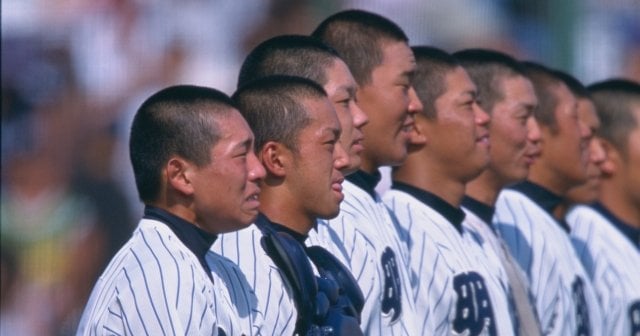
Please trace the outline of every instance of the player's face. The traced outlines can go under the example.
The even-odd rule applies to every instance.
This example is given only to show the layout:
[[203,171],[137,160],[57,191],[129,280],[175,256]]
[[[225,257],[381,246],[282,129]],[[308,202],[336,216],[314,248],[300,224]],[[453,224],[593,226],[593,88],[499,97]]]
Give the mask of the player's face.
[[547,165],[555,176],[555,180],[559,183],[566,184],[573,186],[583,183],[586,179],[586,169],[588,161],[588,156],[587,151],[590,132],[578,117],[578,103],[575,97],[563,83],[555,86],[553,91],[556,95],[557,103],[554,113],[556,120],[556,130],[549,127],[541,127],[542,135],[542,156],[547,163]]
[[341,60],[337,59],[327,71],[326,75],[328,80],[324,87],[334,107],[340,123],[342,130],[340,138],[340,143],[349,155],[350,163],[342,172],[346,175],[352,173],[359,169],[361,162],[360,154],[363,150],[363,138],[362,128],[368,121],[368,117],[359,107],[356,102],[357,85],[350,71],[345,63]]
[[411,78],[415,70],[416,64],[413,52],[405,42],[387,42],[382,46],[383,58],[382,63],[373,70],[370,82],[360,87],[357,94],[358,104],[369,118],[369,123],[363,127],[365,148],[362,155],[362,169],[371,173],[380,166],[401,164],[406,159],[408,146],[411,139],[414,122],[414,115],[423,108],[411,83]]
[[600,126],[600,122],[593,104],[591,100],[582,98],[578,100],[578,116],[582,123],[590,129],[589,143],[586,153],[588,156],[587,173],[587,180],[582,184],[571,189],[566,196],[570,201],[578,203],[587,203],[595,201],[599,195],[600,185],[602,174],[601,166],[606,158],[605,151],[603,147],[601,139],[595,135]]
[[258,197],[260,190],[257,183],[265,176],[265,170],[255,155],[253,145],[253,134],[248,125],[238,111],[234,110],[227,115],[217,119],[220,132],[220,139],[211,149],[211,162],[207,165],[195,169],[192,175],[194,190],[196,221],[204,229],[213,233],[222,233],[237,230],[249,225],[257,216],[259,204]]
[[290,189],[295,197],[300,203],[301,210],[309,217],[320,218],[333,218],[339,213],[339,205],[343,198],[342,185],[345,176],[340,172],[349,165],[349,156],[339,142],[340,132],[340,124],[332,105],[328,99],[314,99],[305,103],[313,121],[298,134],[298,152],[293,154],[293,168],[287,177]]
[[627,191],[636,206],[640,206],[640,104],[633,106],[636,124],[635,129],[631,132],[628,138],[626,153],[625,157],[622,158],[623,162],[623,176],[624,184],[627,189]]
[[[446,167],[450,176],[465,183],[476,176],[485,168],[489,161],[489,135],[487,127],[490,119],[487,113],[481,109],[476,100],[476,87],[462,67],[458,67],[445,75],[446,91],[435,100],[436,118],[428,121],[425,130],[434,158],[440,162]],[[419,118],[424,119],[421,115]]]
[[499,181],[504,185],[525,179],[528,175],[529,167],[540,153],[539,141],[540,137],[540,130],[533,116],[533,110],[537,105],[537,98],[531,82],[523,76],[512,76],[503,78],[499,84],[503,99],[494,104],[491,115],[491,122],[489,126],[491,141],[490,154],[491,160],[489,168]]

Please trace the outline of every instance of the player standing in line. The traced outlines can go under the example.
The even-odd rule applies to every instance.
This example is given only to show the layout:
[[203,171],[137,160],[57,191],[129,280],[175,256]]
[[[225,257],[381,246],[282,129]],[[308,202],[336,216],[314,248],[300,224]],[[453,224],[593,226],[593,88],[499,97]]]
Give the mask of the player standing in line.
[[[254,80],[239,88],[233,97],[249,124],[255,132],[258,157],[268,173],[261,184],[260,212],[254,226],[222,236],[213,249],[238,264],[258,297],[258,310],[264,315],[263,324],[257,327],[257,333],[265,335],[324,335],[325,327],[332,327],[335,335],[361,335],[358,321],[362,300],[362,294],[352,276],[349,283],[340,282],[339,275],[318,262],[304,244],[309,232],[316,224],[317,218],[331,218],[337,216],[343,196],[341,184],[343,180],[342,170],[349,165],[349,157],[338,141],[341,130],[335,111],[323,88],[309,79],[287,76],[267,76]],[[345,266],[336,263],[338,273],[349,274]],[[358,302],[350,300],[355,296]],[[309,259],[313,261],[316,272]]]
[[175,86],[159,91],[144,102],[135,116],[131,130],[130,154],[140,198],[145,204],[145,213],[132,237],[114,257],[94,288],[80,323],[77,335],[163,335],[222,335],[247,334],[251,331],[243,328],[251,323],[251,306],[240,312],[231,304],[229,292],[212,277],[204,256],[218,234],[243,228],[250,224],[258,213],[258,183],[265,175],[265,171],[258,161],[253,151],[253,134],[231,100],[224,94],[213,89],[190,86]]
[[309,36],[295,35],[280,35],[267,40],[261,43],[249,53],[241,67],[238,80],[238,87],[252,80],[269,75],[286,75],[303,77],[313,80],[324,88],[336,111],[341,127],[340,143],[349,155],[350,164],[341,171],[345,175],[351,174],[359,168],[361,160],[359,155],[363,149],[362,143],[363,137],[361,128],[368,122],[368,118],[355,102],[357,85],[346,64],[340,58],[337,52],[317,39]]
[[566,218],[571,230],[571,236],[578,255],[591,278],[603,312],[603,333],[609,335],[638,335],[640,331],[640,287],[637,282],[640,277],[640,228],[640,84],[628,80],[612,79],[593,84],[588,87],[601,123],[598,133],[606,153],[604,161],[598,166],[602,171],[599,188],[594,180],[568,193],[574,201],[598,200],[594,203],[574,206],[569,212]]
[[590,204],[594,202],[598,199],[602,174],[602,164],[606,158],[606,154],[602,144],[602,138],[598,135],[601,124],[593,101],[587,88],[572,76],[562,72],[556,72],[557,75],[562,77],[565,83],[578,100],[577,111],[577,117],[590,131],[591,136],[588,140],[588,159],[586,174],[587,177],[585,182],[579,185],[573,187],[565,194],[561,203],[558,207],[556,218],[566,219],[566,215],[573,205],[580,204]]
[[466,215],[463,226],[475,235],[488,256],[494,256],[492,269],[496,271],[506,292],[514,301],[516,335],[541,335],[540,327],[530,296],[529,286],[524,274],[494,230],[492,223],[496,200],[500,191],[510,184],[524,180],[529,172],[529,168],[539,154],[540,131],[533,115],[537,100],[533,86],[526,76],[519,62],[508,55],[493,50],[477,49],[467,49],[452,54],[463,66],[477,87],[479,104],[491,117],[489,131],[491,140],[489,165],[477,178],[467,183],[462,205]]
[[509,311],[509,300],[499,281],[485,265],[486,257],[481,247],[461,226],[465,215],[460,206],[464,193],[466,183],[479,175],[489,162],[489,136],[487,127],[490,119],[486,112],[476,102],[476,87],[460,64],[451,55],[437,48],[421,46],[412,48],[418,65],[412,83],[425,108],[416,115],[415,131],[426,138],[426,144],[412,146],[407,159],[403,165],[393,168],[391,189],[384,194],[384,201],[396,215],[400,224],[411,239],[408,243],[412,272],[421,275],[415,289],[416,308],[421,329],[437,335],[454,334],[487,335],[512,335],[514,330]]
[[364,136],[360,170],[348,176],[343,184],[345,199],[342,203],[338,217],[318,223],[318,233],[325,246],[336,255],[343,255],[365,296],[361,325],[366,335],[417,335],[423,331],[413,329],[415,324],[411,279],[408,270],[408,254],[398,234],[395,221],[375,190],[376,185],[380,179],[379,167],[402,164],[406,157],[414,123],[413,116],[422,106],[410,82],[415,70],[415,61],[406,36],[396,24],[379,15],[359,10],[348,10],[333,15],[323,21],[312,34],[337,51],[348,66],[359,87],[356,95],[358,105],[370,119],[362,129]]
[[533,84],[539,104],[534,113],[541,131],[541,154],[531,167],[527,180],[511,186],[501,191],[497,201],[494,225],[509,248],[513,256],[525,272],[530,283],[543,333],[551,335],[601,335],[602,319],[593,287],[572,246],[566,225],[557,215],[562,198],[570,188],[585,181],[588,158],[588,142],[591,136],[590,131],[577,117],[577,99],[560,76],[556,72],[538,64],[526,62],[524,66],[527,75]]

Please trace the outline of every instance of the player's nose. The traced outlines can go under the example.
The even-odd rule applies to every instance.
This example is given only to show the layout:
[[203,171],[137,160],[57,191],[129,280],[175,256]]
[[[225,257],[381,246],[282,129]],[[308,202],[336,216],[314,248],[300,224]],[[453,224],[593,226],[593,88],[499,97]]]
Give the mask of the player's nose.
[[333,157],[334,161],[334,168],[339,171],[342,171],[346,169],[350,166],[351,162],[350,158],[347,152],[341,143],[338,141],[334,147]]
[[266,171],[264,167],[254,152],[250,152],[247,157],[248,173],[249,171],[248,177],[249,181],[255,182],[263,179],[266,175]]
[[539,142],[541,138],[541,131],[539,125],[534,116],[530,116],[527,120],[527,138],[530,142],[535,143]]
[[416,92],[414,87],[412,85],[409,89],[408,93],[409,103],[408,108],[409,114],[413,115],[417,113],[422,111],[424,107]]

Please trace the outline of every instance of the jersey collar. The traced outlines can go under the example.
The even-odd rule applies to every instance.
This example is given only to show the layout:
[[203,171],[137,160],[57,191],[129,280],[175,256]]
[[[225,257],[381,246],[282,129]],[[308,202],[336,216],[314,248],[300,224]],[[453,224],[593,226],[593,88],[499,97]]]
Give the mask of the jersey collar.
[[493,230],[492,222],[495,211],[495,207],[488,205],[477,200],[469,196],[465,195],[462,201],[462,206],[464,207],[476,215],[483,221]]
[[607,219],[624,235],[640,250],[640,229],[635,228],[622,220],[615,215],[600,202],[597,202],[590,206],[602,215]]
[[381,180],[381,176],[380,172],[376,170],[374,174],[370,174],[361,170],[359,170],[347,176],[346,179],[350,182],[354,184],[365,191],[375,200],[376,198],[376,193],[375,188],[380,181]]
[[566,232],[570,232],[570,228],[564,219],[558,220],[554,215],[554,211],[562,202],[562,197],[556,194],[540,185],[527,180],[515,184],[507,188],[523,193],[535,203],[546,211]]
[[159,221],[167,225],[187,248],[195,254],[208,275],[211,279],[211,272],[205,260],[205,256],[208,251],[217,238],[217,235],[209,233],[199,228],[195,225],[165,210],[148,205],[146,205],[144,211],[144,218]]
[[430,192],[401,182],[393,181],[391,188],[397,190],[405,192],[416,198],[423,203],[431,207],[443,216],[455,227],[458,232],[462,233],[462,222],[465,217],[464,211],[451,205],[441,198]]
[[297,241],[304,245],[305,241],[308,237],[307,235],[303,235],[281,224],[272,221],[266,216],[263,213],[259,213],[259,218],[266,224],[271,226],[271,228],[278,232],[282,232],[286,233],[292,237]]

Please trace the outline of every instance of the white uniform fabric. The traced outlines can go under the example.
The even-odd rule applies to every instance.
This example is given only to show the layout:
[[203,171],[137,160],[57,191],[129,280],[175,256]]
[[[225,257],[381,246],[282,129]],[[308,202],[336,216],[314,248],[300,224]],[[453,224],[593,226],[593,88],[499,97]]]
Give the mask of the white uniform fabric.
[[242,324],[235,313],[235,309],[230,303],[226,289],[211,281],[206,271],[193,253],[174,233],[166,224],[156,220],[142,219],[132,237],[114,257],[96,284],[81,319],[77,335],[216,335],[220,334],[237,335],[242,333],[234,333]]
[[[475,239],[482,248],[485,253],[489,270],[493,272],[495,276],[499,281],[506,297],[510,300],[510,313],[516,334],[524,335],[541,335],[539,321],[535,313],[531,298],[530,287],[525,275],[521,268],[513,259],[505,244],[503,243],[491,226],[492,222],[488,223],[473,212],[463,206],[466,215],[463,225],[464,229]],[[511,267],[511,272],[508,272],[507,267]]]
[[335,218],[328,221],[319,221],[317,229],[310,234],[308,244],[321,246],[334,254],[349,268],[360,287],[366,300],[362,313],[361,326],[365,334],[373,336],[406,335],[417,335],[424,334],[419,329],[415,329],[414,305],[411,286],[411,278],[408,272],[408,254],[399,237],[394,220],[377,194],[375,199],[365,191],[350,181],[343,181],[344,199],[340,207],[340,214]]
[[446,218],[432,207],[406,192],[394,189],[385,192],[384,201],[396,215],[400,224],[410,237],[408,244],[412,271],[420,276],[414,288],[418,321],[423,334],[444,335],[458,334],[481,335],[514,335],[514,329],[509,313],[508,299],[503,293],[499,280],[491,275],[484,265],[487,261],[487,257],[469,233],[463,234]]
[[542,330],[545,335],[602,335],[602,317],[592,285],[574,250],[568,235],[554,218],[535,202],[522,192],[506,189],[501,192],[496,203],[496,212],[494,218],[494,226],[510,250],[512,255],[524,271],[530,284]]
[[567,221],[571,228],[571,237],[578,255],[591,278],[604,316],[603,329],[604,335],[640,335],[640,251],[613,223],[594,208],[584,205],[578,205],[570,210],[567,216]]
[[249,286],[253,289],[258,301],[257,308],[257,315],[262,316],[254,326],[253,335],[293,335],[296,326],[297,314],[293,295],[284,275],[263,249],[260,242],[263,235],[261,231],[256,225],[252,225],[242,230],[221,235],[213,245],[211,250],[227,258],[239,266]]

